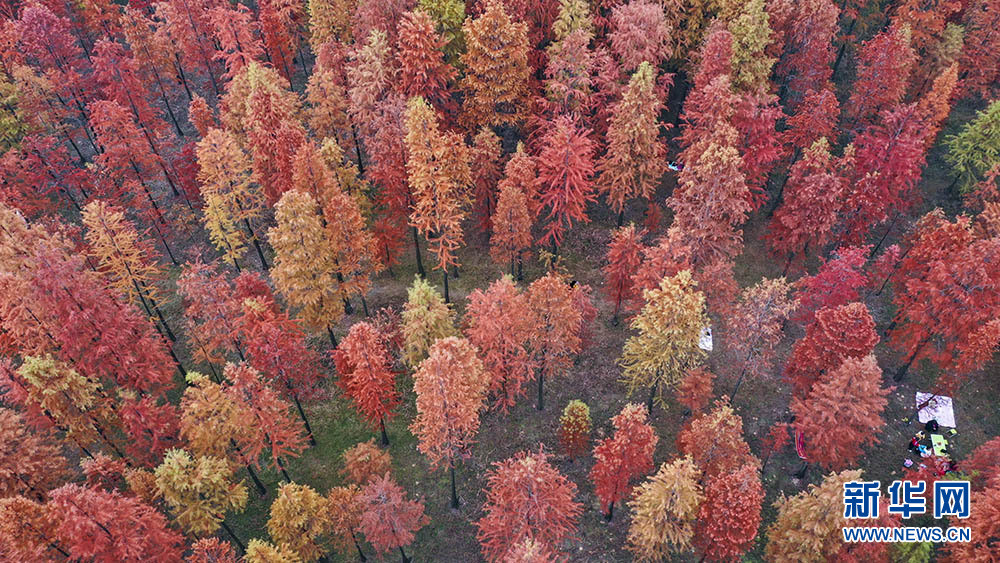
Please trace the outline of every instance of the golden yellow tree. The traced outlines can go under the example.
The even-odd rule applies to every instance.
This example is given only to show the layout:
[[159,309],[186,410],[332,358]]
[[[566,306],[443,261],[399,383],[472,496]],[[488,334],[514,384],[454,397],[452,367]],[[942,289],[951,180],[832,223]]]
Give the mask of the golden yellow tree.
[[444,277],[445,301],[449,303],[448,267],[459,265],[455,253],[464,241],[462,222],[465,217],[464,205],[469,201],[466,189],[471,176],[462,154],[464,147],[454,136],[440,133],[434,111],[421,96],[409,99],[405,116],[407,157],[406,168],[414,200],[409,224],[424,236],[437,259],[436,268],[441,269]]
[[240,482],[233,482],[234,470],[225,459],[203,456],[194,458],[184,450],[173,449],[166,452],[163,462],[154,472],[157,488],[180,526],[187,531],[201,535],[214,534],[221,525],[235,540],[236,536],[223,520],[227,511],[241,511],[245,508],[248,496],[246,487]]
[[708,326],[704,295],[696,289],[697,283],[692,279],[690,271],[684,270],[672,277],[664,277],[656,289],[644,291],[645,304],[640,313],[632,321],[631,328],[639,332],[626,340],[620,362],[624,369],[622,378],[628,385],[630,394],[641,388],[649,388],[647,407],[651,410],[654,399],[663,404],[662,390],[681,381],[688,369],[701,362],[705,354],[699,347],[699,339],[702,329]]
[[657,473],[634,489],[634,497],[627,503],[633,512],[627,538],[627,549],[633,553],[637,561],[658,561],[668,557],[671,551],[682,552],[690,549],[694,531],[694,525],[703,496],[701,484],[701,473],[690,457],[683,457],[661,465]]
[[244,561],[247,563],[302,563],[303,559],[294,552],[286,548],[280,546],[276,546],[268,542],[257,539],[252,539],[248,544],[245,553]]
[[331,326],[343,316],[344,312],[335,254],[324,229],[316,200],[307,193],[296,190],[290,190],[282,195],[276,206],[276,225],[268,230],[268,239],[275,252],[275,262],[270,274],[276,287],[290,305],[299,309],[297,317],[309,328],[315,331],[326,329],[334,346],[336,345]]
[[112,291],[125,296],[131,301],[138,301],[150,317],[157,317],[164,328],[167,336],[172,342],[176,339],[157,303],[159,296],[156,284],[163,276],[163,271],[157,263],[158,255],[150,244],[142,238],[132,222],[125,217],[123,211],[100,200],[93,200],[82,209],[82,221],[87,230],[85,236],[88,243],[87,254],[97,261],[98,269]]
[[777,518],[767,529],[766,559],[778,563],[799,562],[803,563],[835,560],[836,555],[843,545],[840,529],[844,526],[844,483],[861,480],[861,470],[850,470],[827,475],[819,485],[810,485],[808,489],[790,498],[781,497],[775,504],[778,510]]
[[461,87],[465,94],[463,105],[463,122],[472,130],[477,130],[482,126],[494,126],[515,125],[526,117],[529,99],[530,70],[528,64],[529,43],[526,24],[512,21],[500,0],[489,0],[483,13],[479,18],[467,20],[463,27],[468,47],[460,59],[465,66],[465,74],[461,82]]
[[403,309],[402,318],[403,349],[402,359],[409,367],[415,367],[425,358],[430,347],[437,339],[459,335],[455,325],[455,313],[449,304],[445,303],[438,292],[425,280],[415,275],[414,283],[408,290],[408,299]]
[[321,559],[328,550],[327,537],[332,531],[333,522],[332,511],[336,509],[322,496],[309,486],[292,483],[286,483],[280,487],[278,494],[270,508],[270,515],[267,525],[268,533],[279,547],[294,552],[304,561],[309,562]]
[[654,68],[647,62],[642,62],[632,76],[620,102],[614,106],[607,134],[608,150],[597,166],[600,173],[597,184],[607,195],[608,204],[619,214],[618,225],[622,227],[626,200],[637,197],[648,199],[652,196],[666,168],[665,147],[659,136],[659,126],[658,119],[662,103],[656,91]]
[[769,78],[775,59],[765,55],[765,50],[771,42],[772,33],[769,24],[769,15],[766,9],[764,0],[751,0],[743,5],[741,13],[727,25],[732,35],[732,66],[734,70],[733,87],[745,91],[757,91],[769,88]]
[[199,168],[197,177],[205,204],[203,220],[212,242],[223,254],[224,259],[235,262],[244,254],[247,243],[253,242],[264,269],[268,265],[253,226],[264,216],[265,200],[259,186],[252,181],[252,164],[249,157],[231,133],[225,130],[213,128],[198,142],[196,152]]

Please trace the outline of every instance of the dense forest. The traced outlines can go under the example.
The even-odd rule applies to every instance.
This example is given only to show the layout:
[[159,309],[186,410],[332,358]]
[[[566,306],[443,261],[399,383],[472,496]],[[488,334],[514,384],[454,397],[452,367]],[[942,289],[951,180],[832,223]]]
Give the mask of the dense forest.
[[[0,561],[285,563],[377,560],[532,563],[560,561],[1000,562],[1000,109],[1000,0],[1,0],[0,37]],[[845,483],[903,480],[931,482],[971,481],[970,518],[899,517],[882,494],[878,519],[845,519]],[[840,529],[849,526],[968,526],[973,541],[962,543],[847,543]],[[923,410],[946,399],[956,420],[925,449]]]

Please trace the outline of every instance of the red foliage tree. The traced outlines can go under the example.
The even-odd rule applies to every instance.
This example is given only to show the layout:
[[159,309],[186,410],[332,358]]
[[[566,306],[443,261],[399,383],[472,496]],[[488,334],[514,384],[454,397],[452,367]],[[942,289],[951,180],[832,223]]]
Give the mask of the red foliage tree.
[[738,146],[743,160],[743,170],[750,193],[748,194],[751,210],[757,210],[766,200],[765,185],[772,169],[784,156],[785,151],[782,142],[782,136],[777,130],[777,122],[784,116],[777,96],[767,92],[758,91],[740,94],[732,119],[732,124],[738,132]]
[[821,138],[805,150],[803,157],[793,164],[783,190],[784,198],[770,221],[767,239],[774,253],[788,256],[789,265],[797,258],[803,258],[811,246],[817,252],[829,241],[842,207],[847,181],[837,170],[838,161],[829,153],[829,143],[826,138]]
[[705,368],[699,367],[688,371],[676,388],[676,397],[678,402],[696,414],[701,413],[711,402],[713,394],[713,386],[714,374]]
[[214,538],[205,538],[197,541],[192,544],[192,551],[185,561],[189,563],[237,563],[241,560],[237,558],[237,554],[230,543]]
[[949,561],[958,562],[986,562],[995,560],[1000,557],[1000,550],[994,540],[1000,532],[1000,486],[994,486],[972,494],[969,501],[971,506],[977,507],[962,524],[971,528],[972,542],[949,544],[947,550]]
[[804,436],[804,451],[807,461],[817,463],[827,469],[836,471],[852,466],[861,455],[863,446],[878,443],[878,434],[885,425],[882,414],[887,404],[886,396],[892,389],[881,388],[882,372],[872,354],[861,358],[846,358],[841,365],[824,375],[815,383],[805,397],[797,396],[792,398],[791,411],[796,416],[792,426]]
[[829,86],[825,86],[817,90],[811,90],[805,94],[803,100],[786,119],[787,128],[783,133],[784,138],[783,142],[793,148],[796,161],[799,154],[813,146],[815,142],[822,138],[835,139],[840,115],[840,106],[835,94]]
[[185,328],[195,345],[192,350],[192,354],[196,360],[212,364],[224,364],[227,355],[234,352],[239,354],[241,361],[245,359],[239,336],[237,322],[240,315],[240,302],[232,297],[233,284],[212,266],[198,259],[184,264],[176,283],[178,294],[182,297]]
[[529,348],[533,323],[527,295],[520,291],[509,276],[505,276],[490,285],[485,291],[478,289],[471,292],[465,315],[466,328],[463,333],[478,350],[490,380],[489,392],[496,397],[496,406],[505,412],[514,405],[517,398],[525,394],[524,385],[534,377],[536,362]]
[[385,420],[392,417],[394,409],[400,401],[400,395],[395,386],[395,372],[391,369],[393,361],[383,335],[370,322],[359,322],[352,326],[347,336],[343,338],[332,355],[340,377],[339,383],[346,391],[359,411],[370,424],[379,426],[382,436],[382,443],[387,446],[389,442],[385,427]]
[[908,356],[895,376],[898,382],[914,361],[926,358],[945,370],[966,374],[976,369],[989,357],[1000,339],[999,323],[994,322],[996,307],[1000,306],[1000,242],[997,238],[971,240],[970,223],[967,217],[959,217],[951,226],[938,210],[920,222],[920,229],[929,231],[918,236],[929,238],[955,237],[941,242],[930,252],[914,247],[901,263],[895,286],[894,298],[897,308],[891,340],[892,347]]
[[627,72],[632,72],[643,62],[647,62],[656,69],[665,58],[671,55],[671,30],[664,15],[664,7],[658,3],[645,0],[639,0],[614,6],[610,17],[612,28],[608,36],[612,50],[621,62],[623,69]]
[[0,498],[0,555],[12,561],[30,561],[49,562],[58,560],[57,553],[64,557],[70,557],[69,553],[55,545],[57,521],[52,514],[51,505],[33,501],[21,496]]
[[831,256],[830,260],[824,261],[815,275],[802,278],[795,283],[799,293],[799,304],[796,319],[808,326],[814,319],[816,311],[822,308],[834,308],[860,299],[858,289],[867,286],[868,280],[864,270],[870,251],[870,246],[839,247]]
[[126,443],[126,452],[136,463],[152,468],[159,464],[165,451],[179,444],[179,417],[177,407],[169,403],[161,403],[151,395],[138,397],[126,392],[117,410],[124,430],[129,439]]
[[633,279],[642,260],[642,251],[644,247],[642,239],[645,234],[645,229],[637,229],[631,224],[613,232],[606,256],[607,263],[602,269],[606,277],[605,291],[610,299],[614,301],[615,305],[613,319],[616,324],[623,301],[627,303],[639,298],[638,292]]
[[878,340],[874,322],[866,306],[858,301],[837,307],[819,309],[815,314],[815,320],[807,327],[805,336],[797,342],[786,364],[784,377],[791,382],[796,395],[805,396],[813,386],[825,374],[839,367],[846,359],[864,357],[871,353]]
[[908,85],[911,71],[916,59],[911,43],[909,29],[895,25],[864,42],[859,52],[857,75],[848,105],[848,114],[852,116],[855,125],[867,122],[882,111],[901,101]]
[[978,446],[961,464],[962,472],[969,476],[974,490],[980,490],[988,486],[1000,486],[1000,437],[996,437]]
[[311,446],[316,444],[313,433],[301,404],[301,399],[315,398],[322,393],[319,385],[323,378],[318,355],[307,346],[305,331],[285,313],[277,311],[272,297],[260,296],[246,299],[242,305],[242,314],[238,322],[246,343],[246,351],[250,365],[262,373],[286,397],[293,401],[304,422]]
[[358,501],[363,508],[359,526],[365,537],[381,554],[395,548],[399,549],[405,563],[409,561],[402,547],[412,543],[415,533],[428,522],[422,502],[406,500],[405,492],[387,473],[384,477],[371,479],[359,495]]
[[494,464],[494,468],[487,473],[486,500],[484,504],[485,515],[476,524],[483,556],[490,562],[501,561],[506,553],[529,536],[545,545],[557,545],[575,531],[577,520],[582,511],[581,504],[573,500],[577,487],[549,463],[546,455],[541,448],[538,453],[519,452],[515,457]]
[[652,470],[653,466],[653,453],[658,440],[655,430],[647,421],[647,410],[643,405],[628,404],[611,420],[615,430],[614,435],[599,442],[594,450],[595,463],[589,475],[595,486],[595,494],[601,502],[602,509],[607,511],[606,520],[611,521],[615,502],[627,500],[631,495],[630,481]]
[[698,509],[698,519],[695,527],[694,544],[707,561],[726,561],[737,560],[753,546],[761,520],[761,509],[764,499],[764,492],[761,482],[758,464],[754,461],[724,474],[708,478],[704,488],[704,499]]
[[265,383],[258,372],[244,364],[228,364],[224,373],[230,384],[225,391],[233,401],[242,407],[248,418],[249,430],[240,440],[244,455],[252,465],[259,467],[259,461],[262,453],[266,451],[270,455],[272,464],[280,469],[288,482],[289,479],[282,460],[291,457],[298,457],[306,447],[306,437],[291,411],[291,405],[273,389]]
[[550,242],[554,249],[560,245],[564,235],[575,222],[589,222],[585,207],[590,202],[597,200],[592,180],[594,169],[594,144],[589,137],[590,131],[579,129],[569,116],[556,117],[540,141],[542,148],[535,160],[538,173],[537,184],[541,202],[548,210],[542,242]]
[[961,88],[963,93],[974,93],[985,99],[995,94],[1000,58],[1000,3],[995,0],[977,0],[966,7],[966,25],[960,62],[961,74]]
[[264,48],[258,36],[260,30],[257,22],[253,20],[253,15],[246,6],[238,4],[234,7],[219,5],[210,9],[208,13],[209,19],[212,25],[214,38],[222,49],[217,51],[214,58],[223,62],[226,69],[223,79],[232,79],[252,62],[259,60],[264,53]]
[[69,476],[67,472],[67,461],[53,441],[50,433],[46,431],[30,432],[23,418],[15,411],[0,407],[0,498],[18,495],[32,496],[39,499],[44,499],[47,492]]
[[[784,21],[784,26],[777,26],[773,15],[771,22],[776,29],[784,46],[776,71],[777,75],[786,82],[792,108],[798,106],[804,94],[822,89],[832,76],[832,65],[834,57],[834,38],[838,31],[838,6],[831,0],[811,0],[799,2],[789,2],[792,12]],[[768,5],[768,12],[772,11]]]
[[912,208],[919,200],[919,192],[915,191],[925,163],[927,126],[915,104],[896,106],[881,113],[879,123],[868,128],[856,138],[856,167],[852,181],[848,185],[848,190],[845,206],[852,211],[845,219],[843,239],[854,242],[862,240],[872,227]]
[[135,498],[123,496],[116,492],[105,492],[87,488],[74,484],[67,484],[52,492],[50,504],[59,521],[56,536],[59,545],[67,549],[73,558],[108,563],[132,559],[140,559],[145,561],[172,562],[180,560],[184,549],[182,535],[169,528],[165,516]]

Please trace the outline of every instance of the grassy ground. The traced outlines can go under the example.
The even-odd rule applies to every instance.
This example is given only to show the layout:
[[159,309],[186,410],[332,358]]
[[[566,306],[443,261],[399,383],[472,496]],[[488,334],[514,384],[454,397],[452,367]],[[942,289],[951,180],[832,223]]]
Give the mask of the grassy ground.
[[[470,457],[458,467],[458,489],[462,504],[458,510],[449,509],[448,474],[443,470],[431,472],[407,427],[415,412],[410,374],[398,377],[398,387],[404,391],[404,401],[388,428],[394,475],[412,497],[423,499],[431,523],[419,531],[409,551],[416,561],[480,561],[473,523],[482,516],[484,476],[492,464],[523,450],[536,450],[541,443],[552,455],[553,463],[579,487],[576,497],[585,506],[576,538],[560,547],[576,562],[626,561],[632,559],[623,548],[629,519],[626,511],[617,511],[612,523],[604,522],[588,476],[591,459],[571,461],[557,452],[556,431],[561,410],[570,399],[581,399],[590,406],[596,440],[610,432],[609,419],[631,400],[641,403],[642,397],[627,398],[616,361],[628,332],[626,325],[611,324],[611,305],[600,296],[602,259],[615,219],[602,208],[592,210],[593,222],[573,229],[560,252],[572,277],[594,287],[600,313],[591,329],[590,342],[566,377],[546,382],[546,410],[535,411],[533,389],[507,415],[494,411],[484,413],[480,432]],[[291,477],[322,492],[340,483],[341,451],[377,435],[358,418],[330,383],[331,399],[307,407],[319,444],[288,464]],[[915,366],[890,395],[885,428],[879,435],[880,445],[869,450],[859,464],[868,478],[889,480],[900,477],[909,437],[918,429],[901,421],[914,415],[914,391],[931,389],[938,374],[928,366]],[[772,423],[786,416],[790,391],[778,376],[793,342],[803,334],[801,328],[790,322],[771,377],[745,382],[733,406],[743,418],[745,437],[756,454],[763,456],[761,440]],[[955,409],[959,433],[952,441],[952,449],[959,460],[999,431],[1000,417],[994,398],[1000,393],[999,367],[995,361],[956,394]],[[745,558],[750,561],[762,560],[765,528],[776,514],[771,504],[780,494],[793,495],[822,478],[822,471],[811,467],[803,480],[791,476],[801,463],[789,447],[771,456],[763,477],[767,494],[762,528],[756,546]],[[461,277],[451,280],[452,300],[461,315],[470,290],[483,287],[504,273],[488,260],[485,237],[472,234],[461,252]],[[737,278],[744,288],[764,277],[779,277],[784,263],[769,256],[761,238],[767,221],[762,212],[752,217],[745,227],[746,250],[737,262]],[[939,205],[952,214],[959,209],[957,198],[946,190],[951,181],[939,144],[931,152],[921,187],[925,199],[917,208],[923,211]],[[378,279],[368,301],[373,309],[385,306],[401,307],[415,271],[411,246],[402,263]],[[657,465],[674,457],[676,435],[684,420],[683,409],[672,403],[668,409],[657,409],[653,421],[660,438],[655,455]],[[273,491],[266,499],[253,498],[245,512],[227,519],[244,541],[252,537],[266,538],[266,518]],[[726,352],[726,335],[722,319],[715,319],[716,348],[708,360],[717,376],[715,394],[728,393],[734,382]],[[888,324],[892,311],[889,292],[864,297],[881,329]],[[882,342],[875,349],[888,386],[900,358]],[[963,105],[957,108],[942,136],[970,118],[973,108]],[[526,264],[526,283],[542,274],[539,265],[532,260]],[[912,217],[898,223],[886,242],[890,244],[904,232]],[[262,476],[272,491],[280,481],[278,474],[266,471]],[[339,327],[340,335],[362,316],[358,310]],[[628,218],[640,219],[642,209],[638,205],[627,211]],[[673,179],[669,179],[658,198],[663,201]],[[316,338],[316,347],[327,349],[326,339]],[[691,554],[676,556],[677,561],[694,560]],[[434,273],[431,280],[441,287],[440,273]],[[343,560],[356,560],[353,553]]]

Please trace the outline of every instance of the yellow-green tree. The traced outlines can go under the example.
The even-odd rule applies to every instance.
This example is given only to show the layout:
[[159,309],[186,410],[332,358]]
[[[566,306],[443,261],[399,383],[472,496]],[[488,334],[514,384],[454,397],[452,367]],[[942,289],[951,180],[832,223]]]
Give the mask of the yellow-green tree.
[[154,470],[156,486],[180,526],[186,531],[201,535],[214,534],[221,525],[240,546],[239,541],[224,521],[225,514],[230,511],[240,512],[245,508],[248,497],[247,490],[243,483],[233,481],[234,471],[226,459],[206,456],[193,457],[185,450],[173,449],[166,452],[163,462]]
[[304,325],[314,331],[327,330],[334,346],[336,345],[331,328],[344,314],[336,257],[325,231],[316,200],[307,193],[296,190],[290,190],[282,195],[275,208],[276,225],[268,230],[268,239],[275,252],[274,266],[271,270],[271,275],[276,287],[291,306],[298,308],[298,317]]
[[516,125],[526,117],[529,101],[530,70],[528,64],[529,43],[526,24],[512,21],[500,0],[489,0],[482,15],[478,18],[467,20],[463,27],[468,48],[461,58],[466,70],[460,85],[465,94],[462,120],[472,130],[477,130],[482,126]]
[[592,37],[594,32],[594,24],[590,6],[587,0],[560,0],[558,14],[552,26],[553,34],[557,42],[561,41],[576,30],[583,30],[588,37]]
[[414,283],[408,290],[408,298],[402,313],[402,325],[403,343],[402,360],[409,366],[414,368],[425,358],[430,347],[437,339],[459,335],[455,325],[455,313],[449,304],[445,303],[439,293],[424,279],[415,276]]
[[16,147],[28,129],[23,116],[23,112],[19,105],[20,93],[16,84],[8,81],[0,76],[0,153],[4,153],[11,148]]
[[681,381],[688,369],[701,362],[705,354],[698,346],[701,332],[708,325],[704,295],[696,289],[697,283],[692,279],[690,271],[684,270],[674,276],[662,278],[658,288],[644,291],[645,304],[629,327],[638,332],[626,341],[620,363],[624,369],[622,378],[628,385],[630,394],[639,389],[649,388],[647,406],[651,411],[654,398],[663,405],[662,390]]
[[661,465],[659,470],[645,482],[635,487],[632,500],[627,503],[632,511],[632,521],[629,528],[626,548],[634,554],[637,561],[659,561],[669,556],[670,552],[682,552],[690,549],[694,533],[694,525],[703,496],[700,471],[690,457],[683,457]]
[[465,0],[418,0],[417,5],[419,9],[427,13],[434,21],[438,32],[447,43],[442,49],[448,63],[455,65],[459,60],[459,56],[465,52],[465,37],[463,33],[463,23],[466,19],[465,6]]
[[844,483],[861,479],[861,470],[849,470],[827,475],[819,485],[810,485],[808,489],[790,498],[781,497],[775,504],[778,511],[777,519],[767,528],[766,559],[779,563],[832,561],[843,545],[840,529],[844,524]]
[[742,11],[735,19],[729,22],[728,28],[733,37],[732,44],[732,66],[734,70],[733,83],[734,88],[746,91],[756,91],[768,89],[770,73],[775,62],[774,58],[765,55],[765,50],[771,42],[771,30],[769,26],[769,16],[765,8],[765,0],[751,0],[743,6]]
[[229,131],[213,128],[198,142],[196,152],[199,168],[197,176],[205,206],[203,220],[212,242],[223,254],[224,259],[235,262],[244,255],[247,242],[253,242],[264,269],[268,266],[253,225],[263,217],[265,206],[264,196],[257,184],[252,181],[252,164],[249,157]]
[[1000,100],[995,100],[985,109],[977,113],[975,119],[967,123],[958,134],[947,137],[945,141],[949,151],[946,157],[957,176],[955,181],[960,184],[960,190],[964,192],[971,190],[984,174],[1000,162]]
[[281,486],[277,496],[270,508],[270,515],[267,525],[268,533],[279,547],[294,552],[304,561],[309,562],[319,560],[328,550],[327,537],[332,531],[333,520],[331,512],[334,508],[327,499],[308,486],[290,483]]

